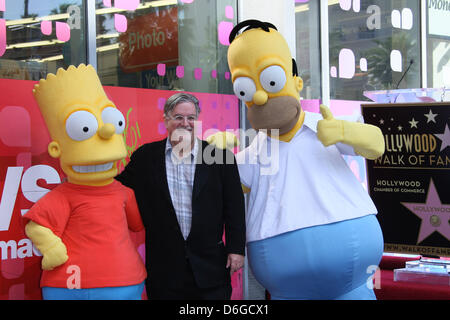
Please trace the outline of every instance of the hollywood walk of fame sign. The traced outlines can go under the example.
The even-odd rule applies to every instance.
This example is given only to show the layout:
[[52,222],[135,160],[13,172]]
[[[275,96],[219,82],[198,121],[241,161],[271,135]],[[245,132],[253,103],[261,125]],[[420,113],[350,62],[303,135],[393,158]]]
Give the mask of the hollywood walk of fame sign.
[[385,141],[385,154],[378,159],[367,161],[368,186],[369,192],[378,210],[378,217],[383,233],[386,252],[418,253],[427,256],[450,256],[450,103],[446,103],[368,104],[362,105],[362,112],[365,122],[377,126],[382,130]]

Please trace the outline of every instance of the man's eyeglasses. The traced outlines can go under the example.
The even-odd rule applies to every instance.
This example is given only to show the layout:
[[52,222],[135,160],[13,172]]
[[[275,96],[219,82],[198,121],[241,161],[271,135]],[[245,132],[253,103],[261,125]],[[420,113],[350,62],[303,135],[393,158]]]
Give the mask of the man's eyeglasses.
[[185,116],[181,115],[169,116],[171,115],[166,115],[167,118],[174,121],[181,123],[182,122],[186,119],[187,121],[191,123],[197,120],[199,118],[195,115],[189,115]]

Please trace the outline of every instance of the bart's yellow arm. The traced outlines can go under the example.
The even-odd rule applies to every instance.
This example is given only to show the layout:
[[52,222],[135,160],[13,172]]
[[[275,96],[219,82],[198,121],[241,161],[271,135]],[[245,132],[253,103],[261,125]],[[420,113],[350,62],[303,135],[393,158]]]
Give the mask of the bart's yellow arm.
[[[233,133],[229,132],[218,132],[206,138],[206,140],[209,144],[213,144],[216,148],[222,149],[226,148],[230,150],[237,146],[239,146],[239,141],[235,135]],[[250,188],[248,188],[242,184],[241,183],[242,189],[244,194],[250,192]]]
[[239,146],[239,141],[235,135],[233,133],[224,131],[226,132],[218,132],[207,137],[206,140],[209,144],[211,144],[220,149],[225,149],[232,150],[234,147]]
[[60,238],[53,233],[50,229],[42,226],[30,220],[25,227],[25,233],[31,240],[38,250],[42,253],[43,257],[41,264],[43,270],[51,270],[60,265],[64,264],[68,260],[67,251],[66,247]]
[[373,125],[342,120],[335,119],[328,107],[321,105],[320,109],[323,119],[318,122],[317,131],[317,136],[324,146],[328,146],[340,142],[352,146],[355,152],[365,158],[373,160],[380,157],[385,152],[385,142],[381,130],[377,127]]

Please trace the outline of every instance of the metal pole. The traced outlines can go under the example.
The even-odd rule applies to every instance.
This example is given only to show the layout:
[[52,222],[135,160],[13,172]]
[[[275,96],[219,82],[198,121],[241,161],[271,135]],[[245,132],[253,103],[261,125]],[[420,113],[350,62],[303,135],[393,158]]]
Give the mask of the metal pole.
[[86,38],[87,44],[86,48],[87,52],[86,56],[87,58],[87,63],[90,64],[97,70],[97,59],[96,46],[97,48],[96,41],[96,25],[95,0],[86,0]]
[[321,72],[322,83],[321,92],[321,99],[323,104],[329,106],[330,104],[330,95],[329,60],[329,35],[328,14],[328,0],[320,0],[320,38]]
[[427,0],[421,0],[419,9],[420,11],[420,31],[421,53],[421,88],[428,88],[427,73]]

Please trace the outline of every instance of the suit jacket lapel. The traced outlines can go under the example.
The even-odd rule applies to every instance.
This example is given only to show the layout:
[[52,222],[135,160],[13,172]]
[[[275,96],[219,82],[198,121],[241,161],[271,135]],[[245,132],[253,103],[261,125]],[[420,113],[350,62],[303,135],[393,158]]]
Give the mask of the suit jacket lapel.
[[167,178],[165,159],[165,153],[166,139],[160,143],[152,156],[153,158],[153,167],[155,168],[154,173],[156,178],[155,180],[159,182],[159,186],[163,192],[163,193],[166,198],[173,206],[168,185]]
[[199,141],[199,145],[197,157],[197,161],[194,180],[193,193],[193,201],[199,195],[207,180],[208,176],[208,174],[209,166],[203,161],[204,149],[208,144],[207,142],[200,140]]

